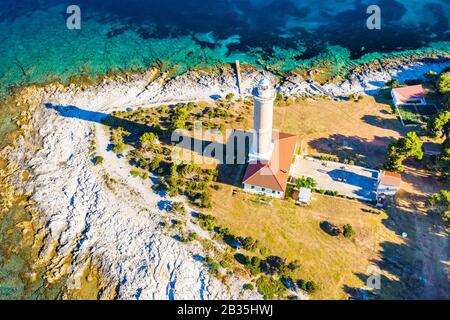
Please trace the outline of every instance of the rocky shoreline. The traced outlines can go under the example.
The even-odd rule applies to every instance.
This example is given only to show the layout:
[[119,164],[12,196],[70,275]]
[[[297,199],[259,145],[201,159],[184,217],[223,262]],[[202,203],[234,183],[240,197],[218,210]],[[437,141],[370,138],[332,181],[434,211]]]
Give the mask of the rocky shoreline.
[[[5,147],[0,154],[9,163],[1,173],[7,183],[0,191],[6,207],[11,204],[7,200],[18,194],[26,194],[36,210],[33,215],[34,235],[37,259],[33,264],[46,267],[45,278],[48,283],[65,281],[67,290],[62,298],[76,297],[76,292],[88,282],[95,282],[97,298],[138,299],[238,299],[261,298],[256,292],[242,290],[244,280],[234,276],[225,284],[209,274],[202,262],[193,257],[206,255],[201,245],[181,243],[163,233],[159,223],[168,213],[157,205],[161,202],[171,200],[152,192],[151,181],[134,181],[124,159],[118,159],[105,151],[106,164],[100,167],[93,165],[90,155],[94,146],[98,150],[106,150],[105,134],[99,120],[113,111],[188,101],[213,100],[225,97],[228,93],[239,94],[234,69],[227,67],[217,74],[199,70],[194,70],[169,80],[156,69],[104,80],[92,87],[81,87],[73,84],[66,87],[58,83],[23,88],[17,103],[27,108],[18,122],[21,134],[12,145]],[[250,67],[242,71],[241,96],[248,96],[263,72],[278,83],[278,89],[284,96],[299,97],[312,97],[327,96],[334,99],[340,99],[351,94],[376,95],[392,77],[402,83],[406,80],[421,78],[430,70],[437,72],[450,65],[450,54],[438,57],[411,57],[377,62],[356,68],[347,78],[336,83],[319,84],[313,79],[306,79],[293,73],[280,81],[266,71]],[[113,190],[108,186],[105,176],[117,181]],[[62,107],[56,111],[47,105]]]

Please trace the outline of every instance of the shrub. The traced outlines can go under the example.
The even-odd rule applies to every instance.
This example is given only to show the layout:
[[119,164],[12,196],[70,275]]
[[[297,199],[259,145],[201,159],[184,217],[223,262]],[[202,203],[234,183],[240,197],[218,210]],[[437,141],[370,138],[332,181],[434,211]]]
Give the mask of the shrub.
[[317,285],[314,281],[310,281],[298,280],[297,283],[298,287],[304,291],[305,291],[308,293],[313,293],[317,291]]
[[254,290],[254,286],[250,283],[247,283],[243,285],[243,289],[245,290],[249,290],[250,291]]
[[313,189],[317,186],[317,182],[312,178],[310,177],[300,177],[302,178],[298,178],[295,183],[297,188],[306,188]]
[[267,300],[271,300],[282,295],[286,292],[286,288],[285,287],[281,282],[281,281],[273,279],[274,278],[266,276],[262,276],[257,279],[256,284],[259,293]]
[[245,266],[248,266],[250,263],[250,259],[249,257],[245,255],[240,253],[236,253],[234,256],[235,260],[239,262],[241,264]]
[[158,136],[155,133],[151,132],[147,132],[143,134],[142,135],[139,140],[140,142],[141,148],[147,151],[151,151],[154,150],[155,146],[155,142],[158,140]]
[[118,155],[122,155],[124,152],[125,147],[126,147],[125,143],[121,142],[120,142],[116,144],[114,144],[113,148],[113,152]]
[[217,275],[218,273],[218,269],[219,271],[220,266],[217,262],[213,262],[209,264],[209,269],[212,274]]
[[428,199],[426,203],[427,207],[429,207],[439,211],[442,219],[445,223],[449,223],[450,221],[450,191],[446,190],[442,190],[438,193],[433,195]]
[[200,200],[200,206],[203,208],[211,208],[212,206],[211,195],[210,191],[209,191],[206,190],[201,193],[200,194],[198,199]]
[[351,225],[349,224],[347,224],[343,226],[343,236],[346,238],[351,238],[355,233]]
[[437,83],[437,88],[440,94],[445,94],[450,92],[450,72],[445,72],[441,74]]
[[140,175],[140,171],[136,169],[132,169],[130,172],[130,174],[134,177],[138,177]]
[[93,161],[94,165],[99,165],[103,164],[104,160],[105,159],[101,156],[96,156]]
[[259,250],[261,255],[265,256],[269,254],[270,252],[271,251],[267,248],[265,247],[261,247],[263,248],[259,248],[261,249]]
[[239,237],[238,240],[242,246],[243,249],[250,251],[254,251],[258,245],[259,241],[251,237]]
[[392,88],[398,88],[400,85],[398,80],[397,79],[393,79],[389,81],[386,84],[387,87]]
[[174,213],[179,213],[183,215],[186,214],[186,210],[184,204],[181,202],[173,202],[171,206],[171,211]]
[[261,261],[261,270],[266,273],[272,275],[276,273],[283,273],[286,269],[285,263],[285,259],[282,258],[278,256],[271,256],[264,259],[266,260]]
[[216,218],[210,215],[199,213],[198,216],[200,226],[204,229],[211,231],[213,231],[215,226],[216,220]]
[[258,257],[255,256],[250,259],[250,263],[247,266],[247,267],[252,275],[256,275],[260,273],[261,271],[260,267],[261,261]]

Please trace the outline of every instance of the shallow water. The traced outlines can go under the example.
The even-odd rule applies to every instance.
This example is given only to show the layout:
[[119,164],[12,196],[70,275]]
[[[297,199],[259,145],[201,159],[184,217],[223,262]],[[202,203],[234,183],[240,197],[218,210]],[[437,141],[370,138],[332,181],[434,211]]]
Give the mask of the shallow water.
[[[67,81],[69,76],[86,69],[90,75],[106,72],[109,68],[120,69],[141,69],[156,63],[164,68],[175,67],[178,74],[192,67],[233,62],[237,59],[283,72],[321,60],[339,61],[336,72],[354,62],[360,62],[393,52],[409,50],[431,50],[450,51],[448,24],[450,5],[448,1],[438,0],[354,0],[327,1],[305,0],[180,0],[134,0],[122,1],[78,0],[74,2],[81,8],[81,30],[68,30],[66,26],[66,7],[73,2],[50,0],[1,0],[0,8],[0,88],[5,89],[8,85],[48,80],[57,77]],[[381,7],[382,30],[368,30],[366,26],[368,4],[377,4]]]

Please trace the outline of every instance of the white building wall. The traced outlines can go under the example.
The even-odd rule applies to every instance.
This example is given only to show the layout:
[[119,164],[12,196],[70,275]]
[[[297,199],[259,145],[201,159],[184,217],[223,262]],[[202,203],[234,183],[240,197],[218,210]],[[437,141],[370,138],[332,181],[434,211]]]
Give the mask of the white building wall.
[[284,192],[279,191],[270,189],[264,188],[257,186],[246,184],[244,184],[244,191],[256,194],[259,194],[272,197],[279,198],[284,198]]
[[379,184],[377,188],[377,194],[380,195],[394,196],[398,190],[398,188],[381,184]]

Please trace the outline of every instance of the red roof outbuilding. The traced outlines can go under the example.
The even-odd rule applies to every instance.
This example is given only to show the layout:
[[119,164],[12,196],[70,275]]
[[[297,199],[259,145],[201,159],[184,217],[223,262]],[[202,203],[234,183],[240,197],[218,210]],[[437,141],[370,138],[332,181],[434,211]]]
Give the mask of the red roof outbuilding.
[[422,85],[412,85],[414,86],[409,86],[397,88],[394,88],[392,91],[393,95],[399,103],[406,103],[410,100],[415,99],[420,99],[425,98],[425,95],[424,90]]

